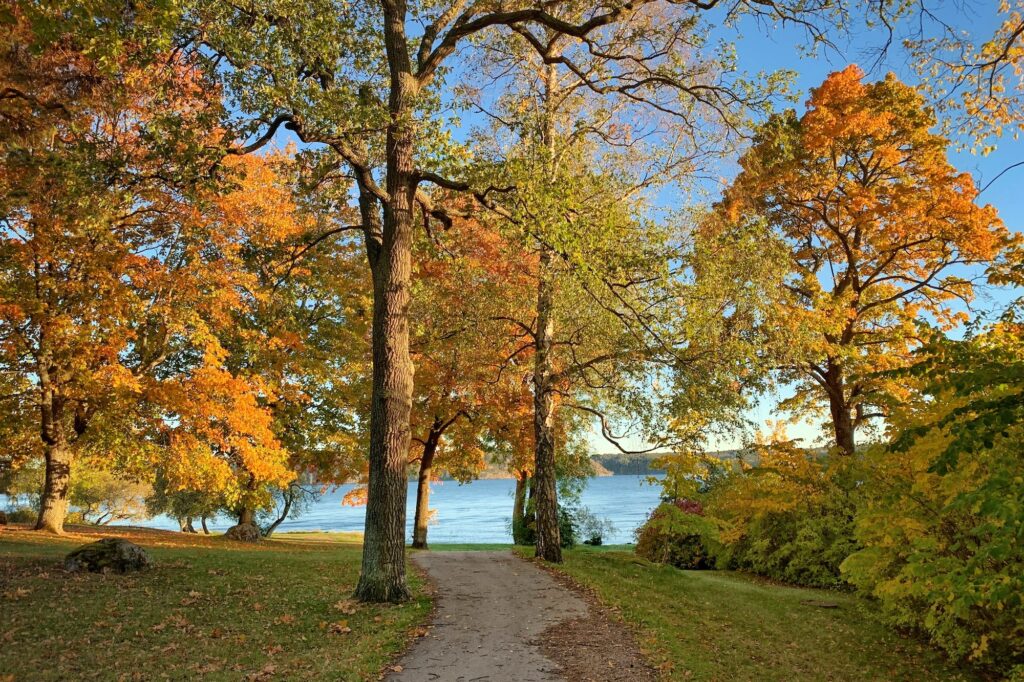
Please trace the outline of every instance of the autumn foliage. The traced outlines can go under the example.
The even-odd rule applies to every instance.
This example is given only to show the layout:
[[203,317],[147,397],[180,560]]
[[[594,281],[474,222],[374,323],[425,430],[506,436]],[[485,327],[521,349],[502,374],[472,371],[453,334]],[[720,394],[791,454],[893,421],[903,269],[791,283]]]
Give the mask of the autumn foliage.
[[919,338],[918,325],[932,324],[945,331],[966,319],[963,306],[973,298],[973,283],[964,268],[989,262],[1009,243],[1009,234],[992,207],[975,204],[978,191],[970,175],[955,169],[947,159],[948,141],[932,132],[935,122],[919,94],[890,75],[878,83],[865,83],[862,71],[854,65],[831,75],[812,93],[803,116],[792,111],[772,117],[759,131],[753,147],[741,160],[742,170],[705,226],[703,238],[712,241],[747,232],[762,235],[766,250],[780,244],[789,262],[768,325],[785,348],[777,363],[784,368],[783,380],[796,382],[799,391],[789,405],[799,414],[827,405],[835,444],[848,455],[854,451],[856,430],[888,412],[885,401],[906,396],[899,387],[880,378],[880,372],[905,365]]

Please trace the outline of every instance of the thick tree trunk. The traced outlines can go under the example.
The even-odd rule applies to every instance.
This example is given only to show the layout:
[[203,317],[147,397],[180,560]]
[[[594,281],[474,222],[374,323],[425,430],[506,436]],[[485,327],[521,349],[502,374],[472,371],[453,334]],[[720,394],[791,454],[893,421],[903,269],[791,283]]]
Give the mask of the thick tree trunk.
[[853,455],[855,451],[855,429],[853,417],[853,409],[846,397],[845,377],[842,366],[829,359],[825,376],[826,382],[826,388],[829,398],[830,411],[836,445],[842,455]]
[[68,509],[68,493],[71,471],[71,453],[62,438],[56,442],[46,444],[44,451],[45,463],[45,482],[41,499],[39,515],[35,529],[61,535]]
[[196,532],[193,523],[193,517],[188,516],[183,518],[178,519],[181,532],[195,534]]
[[420,462],[417,484],[417,493],[412,548],[428,549],[427,541],[429,514],[430,481],[433,462],[440,436],[433,428],[425,444]]
[[255,525],[255,512],[252,508],[246,507],[242,507],[237,510],[238,521],[238,525]]
[[202,530],[205,535],[209,535],[210,533],[207,524],[207,516],[203,514],[200,518]]
[[512,518],[512,524],[513,542],[517,545],[522,545],[527,544],[525,531],[527,490],[529,483],[529,477],[527,472],[521,472],[516,480]]
[[553,396],[551,351],[554,328],[553,312],[554,286],[551,268],[552,255],[549,249],[542,248],[539,274],[534,385],[535,468],[531,487],[535,495],[536,535],[536,556],[550,562],[561,563],[562,557],[558,519],[557,487],[556,483],[554,426],[555,412]]
[[413,76],[405,33],[405,3],[396,0],[384,3],[384,36],[391,78],[389,108],[392,118],[388,128],[386,146],[387,170],[383,228],[380,243],[368,244],[374,288],[374,308],[372,338],[373,377],[371,403],[368,493],[361,572],[355,594],[360,600],[375,602],[399,602],[410,598],[405,575],[406,468],[410,439],[410,418],[413,383],[413,368],[409,354],[408,312],[410,293],[412,232],[415,190],[418,183],[414,161],[414,129],[413,106],[418,87]]

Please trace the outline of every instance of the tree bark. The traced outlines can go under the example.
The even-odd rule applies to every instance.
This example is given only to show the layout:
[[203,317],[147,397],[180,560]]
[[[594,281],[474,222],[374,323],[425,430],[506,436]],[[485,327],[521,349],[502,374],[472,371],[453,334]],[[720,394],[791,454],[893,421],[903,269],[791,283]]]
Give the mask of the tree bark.
[[831,417],[836,445],[842,455],[853,455],[855,451],[855,428],[853,416],[853,409],[846,397],[845,377],[841,365],[830,359],[828,363],[825,376],[830,408]]
[[[553,380],[552,345],[553,344],[555,287],[552,249],[547,244],[541,243],[538,275],[537,318],[534,378],[535,466],[531,490],[535,495],[536,535],[536,556],[550,562],[561,563],[562,559],[558,513],[555,461]],[[548,156],[546,162],[548,175],[553,178],[556,173],[555,162],[555,137],[554,110],[556,106],[557,72],[554,64],[547,64],[544,75],[545,108],[542,137]]]
[[529,477],[527,472],[521,472],[516,481],[512,519],[512,524],[513,542],[517,545],[522,545],[527,544],[525,535],[526,509],[527,489],[529,485]]
[[195,534],[196,532],[193,523],[193,517],[187,516],[182,518],[178,519],[181,532]]
[[238,525],[255,525],[255,512],[252,508],[246,507],[242,507],[237,510],[238,520]]
[[555,413],[553,396],[551,351],[554,327],[553,312],[553,301],[554,297],[551,264],[552,255],[549,249],[542,247],[539,273],[534,388],[535,466],[531,489],[534,493],[536,522],[536,556],[550,562],[558,563],[562,561],[556,484],[554,423]]
[[410,295],[411,257],[414,199],[418,181],[414,165],[414,125],[413,108],[418,86],[412,72],[404,24],[407,7],[403,0],[383,1],[385,46],[390,74],[389,110],[391,115],[386,142],[386,194],[382,238],[379,243],[367,238],[374,292],[372,343],[372,383],[368,488],[361,574],[354,595],[361,600],[373,602],[400,602],[410,598],[405,571],[405,513],[407,489],[406,468],[410,439],[410,418],[413,381],[413,368],[409,353],[408,307]]
[[206,515],[202,515],[200,518],[202,530],[205,535],[209,535],[210,532],[207,526],[207,519]]
[[54,443],[47,443],[44,450],[45,464],[45,481],[40,503],[40,511],[35,529],[61,535],[68,509],[68,493],[72,458],[66,444],[61,439]]
[[[429,513],[430,478],[432,471],[432,466],[441,434],[433,427],[425,443],[420,461],[417,485],[417,493],[412,548],[427,549],[428,545],[427,541]],[[435,425],[439,424],[439,420],[435,420]]]
[[56,534],[62,534],[64,522],[68,511],[68,493],[70,480],[72,457],[64,427],[64,399],[59,396],[52,383],[51,376],[51,368],[48,355],[44,353],[37,364],[40,384],[40,436],[44,446],[45,478],[36,529]]

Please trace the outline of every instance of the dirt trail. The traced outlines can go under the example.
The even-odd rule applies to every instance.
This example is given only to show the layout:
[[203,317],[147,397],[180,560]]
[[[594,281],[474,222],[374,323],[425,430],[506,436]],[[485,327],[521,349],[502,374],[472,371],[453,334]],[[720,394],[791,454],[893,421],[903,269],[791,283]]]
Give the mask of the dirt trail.
[[[508,552],[469,552],[427,552],[415,554],[413,560],[427,572],[438,591],[436,609],[429,634],[417,641],[399,662],[402,670],[386,677],[391,682],[507,682],[562,681],[562,669],[571,669],[574,682],[592,679],[653,680],[635,649],[631,634],[617,623],[612,623],[580,595],[561,585],[546,572]],[[569,647],[548,646],[542,651],[539,644],[553,633],[565,634],[577,629],[581,631]],[[600,619],[607,642],[595,641],[583,629],[593,632],[594,618]],[[604,660],[605,643],[616,652],[615,662]],[[593,659],[593,675],[579,667]],[[624,642],[628,643],[626,658],[622,656]]]

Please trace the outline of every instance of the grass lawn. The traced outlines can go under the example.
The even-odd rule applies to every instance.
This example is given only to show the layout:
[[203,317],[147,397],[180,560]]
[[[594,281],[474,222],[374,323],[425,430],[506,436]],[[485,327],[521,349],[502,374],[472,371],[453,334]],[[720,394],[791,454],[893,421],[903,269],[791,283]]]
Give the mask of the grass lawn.
[[[430,602],[417,575],[409,575],[416,599],[402,606],[359,605],[348,600],[359,574],[360,550],[358,534],[280,534],[256,547],[208,537],[142,529],[73,527],[70,537],[56,538],[18,529],[0,530],[0,681],[117,679],[224,680],[312,679],[349,680],[375,679],[429,614]],[[62,557],[72,548],[110,534],[125,537],[148,549],[158,565],[152,570],[136,575],[67,575],[61,568]]]
[[[758,681],[829,680],[843,681],[938,680],[973,680],[972,674],[950,667],[930,647],[911,638],[904,638],[870,616],[868,609],[857,597],[844,593],[777,586],[742,574],[714,571],[683,571],[642,561],[629,552],[599,548],[578,548],[565,553],[565,564],[558,569],[595,591],[599,599],[636,627],[643,651],[668,679],[728,682],[746,680]],[[838,608],[822,608],[803,601],[836,603]]]

